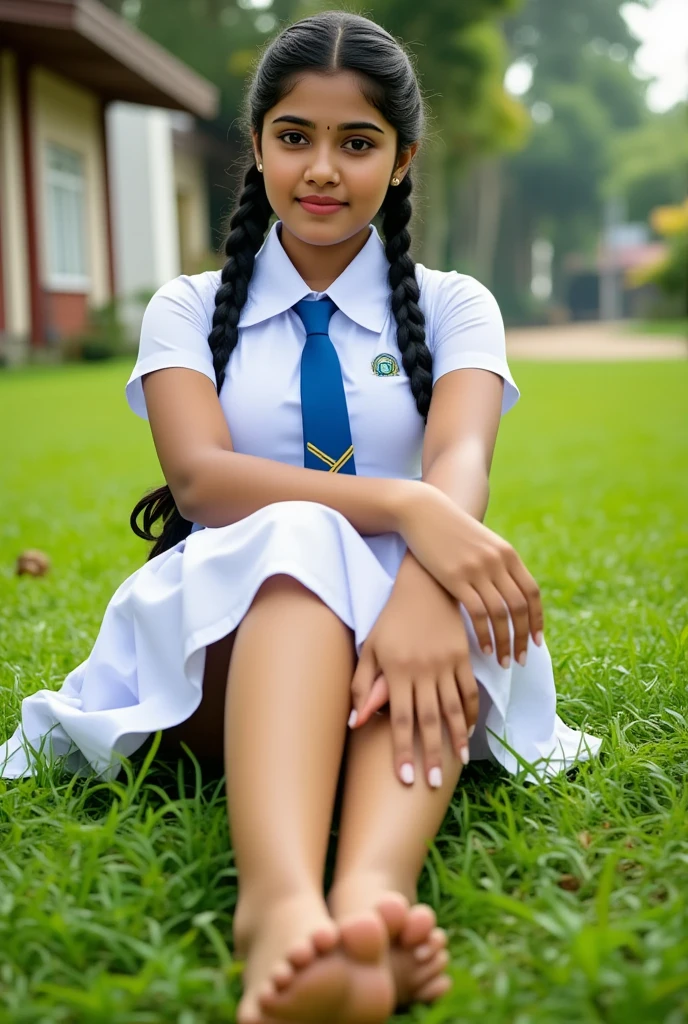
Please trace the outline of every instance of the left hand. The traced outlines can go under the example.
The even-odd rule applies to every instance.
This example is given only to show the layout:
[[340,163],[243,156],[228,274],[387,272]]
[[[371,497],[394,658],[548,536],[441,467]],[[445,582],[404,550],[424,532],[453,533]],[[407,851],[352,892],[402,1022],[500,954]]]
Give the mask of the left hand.
[[425,757],[426,775],[435,767],[441,768],[442,720],[444,716],[456,756],[465,764],[468,759],[468,736],[476,722],[478,711],[478,692],[470,661],[468,639],[458,603],[411,555],[407,554],[390,597],[363,645],[352,683],[352,698],[357,717],[354,729],[364,725],[373,713],[390,700],[395,767],[399,775],[402,764],[415,761],[413,735],[417,716]]

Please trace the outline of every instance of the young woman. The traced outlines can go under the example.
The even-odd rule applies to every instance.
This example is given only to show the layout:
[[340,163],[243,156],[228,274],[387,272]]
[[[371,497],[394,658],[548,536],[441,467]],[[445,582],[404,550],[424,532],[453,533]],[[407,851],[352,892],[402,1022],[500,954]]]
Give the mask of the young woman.
[[[235,952],[247,961],[238,1024],[282,1021],[377,1024],[411,1000],[431,1001],[448,989],[446,938],[430,908],[415,904],[419,872],[469,757],[492,757],[513,772],[522,760],[551,773],[596,750],[599,742],[567,728],[555,714],[555,690],[538,587],[511,545],[483,525],[498,421],[520,396],[507,366],[502,320],[492,295],[471,277],[415,265],[410,256],[411,167],[423,134],[423,103],[409,59],[389,33],[363,17],[330,11],[287,27],[265,50],[247,98],[252,154],[226,243],[223,271],[180,277],[159,289],[144,316],[138,360],[126,388],[129,403],[150,425],[167,486],[142,499],[131,517],[138,534],[155,542],[148,561],[116,590],[89,659],[69,674],[60,692],[43,691],[24,699],[21,726],[5,747],[5,775],[18,776],[34,769],[33,748],[50,736],[52,757],[64,755],[70,770],[116,776],[119,755],[130,755],[159,729],[168,748],[183,740],[200,755],[215,751],[225,758],[229,820],[241,885],[234,928]],[[324,863],[340,771],[343,797],[335,873],[327,898],[322,891]],[[164,528],[156,540],[150,528],[160,518]]]

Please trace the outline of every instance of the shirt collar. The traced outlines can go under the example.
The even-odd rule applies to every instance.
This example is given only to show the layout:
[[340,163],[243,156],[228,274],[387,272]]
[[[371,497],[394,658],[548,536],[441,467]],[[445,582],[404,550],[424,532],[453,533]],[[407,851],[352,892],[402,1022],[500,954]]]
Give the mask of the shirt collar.
[[[382,330],[388,313],[390,298],[390,287],[388,281],[389,266],[382,241],[374,225],[370,225],[370,235],[364,246],[334,282],[325,291],[345,315],[363,327],[379,334]],[[247,327],[267,320],[289,309],[312,291],[299,274],[283,248],[277,230],[282,223],[278,220],[272,227],[256,257],[247,300],[241,312],[238,327]]]

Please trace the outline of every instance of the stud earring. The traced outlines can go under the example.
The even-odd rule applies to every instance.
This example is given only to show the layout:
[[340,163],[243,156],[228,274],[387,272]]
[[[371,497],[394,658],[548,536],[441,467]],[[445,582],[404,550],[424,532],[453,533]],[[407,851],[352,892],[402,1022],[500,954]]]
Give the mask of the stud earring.
[[398,177],[394,177],[391,182],[392,185],[395,186],[400,184],[400,180]]
[[258,162],[257,167],[258,171],[262,173],[263,169],[263,165],[262,162]]

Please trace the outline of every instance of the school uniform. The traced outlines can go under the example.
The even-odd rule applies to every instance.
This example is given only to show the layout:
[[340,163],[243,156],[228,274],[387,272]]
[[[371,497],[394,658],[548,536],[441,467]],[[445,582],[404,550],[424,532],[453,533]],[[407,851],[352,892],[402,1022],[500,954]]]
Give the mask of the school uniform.
[[[69,673],[59,691],[42,690],[24,699],[17,732],[0,749],[0,776],[17,777],[34,773],[33,757],[22,746],[22,731],[35,749],[46,739],[46,756],[68,754],[68,770],[114,780],[121,770],[118,755],[131,756],[153,732],[175,726],[189,718],[201,702],[206,647],[237,628],[263,581],[275,573],[291,575],[316,594],[353,630],[358,652],[389,597],[406,548],[397,533],[362,537],[343,515],[319,503],[294,501],[270,504],[236,523],[215,529],[196,524],[190,537],[141,566],[119,586],[109,603],[90,657]],[[306,333],[294,304],[327,296],[336,304],[328,333],[340,361],[357,476],[420,479],[424,429],[397,346],[384,245],[374,226],[364,247],[325,293],[312,293],[286,255],[275,223],[256,257],[248,297],[239,319],[239,341],[228,363],[220,400],[236,452],[304,466],[304,431],[301,413],[300,368]],[[597,752],[600,740],[567,727],[556,714],[555,686],[549,649],[529,641],[526,666],[501,667],[495,656],[482,653],[470,619],[462,606],[474,673],[480,685],[481,714],[471,745],[471,757],[490,757],[512,772],[519,770],[518,757],[536,766],[536,774],[545,777]],[[415,265],[435,381],[455,368],[478,367],[499,374],[504,380],[502,415],[511,409],[520,396],[507,364],[502,318],[492,293],[470,276]],[[178,277],[160,288],[147,306],[142,325],[138,358],[126,387],[126,398],[135,414],[147,419],[141,376],[163,367],[186,367],[216,382],[209,342],[220,271]]]

